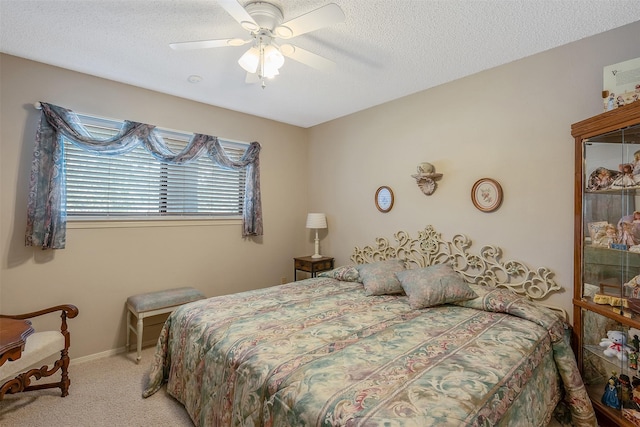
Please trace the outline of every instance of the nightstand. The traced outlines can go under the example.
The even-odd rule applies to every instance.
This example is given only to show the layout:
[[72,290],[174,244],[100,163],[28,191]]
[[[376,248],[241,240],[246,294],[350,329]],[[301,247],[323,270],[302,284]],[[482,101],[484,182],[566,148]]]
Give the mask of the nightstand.
[[334,268],[334,258],[328,257],[313,258],[310,256],[306,256],[304,257],[298,257],[294,258],[294,281],[298,280],[297,279],[297,271],[303,271],[311,273],[311,277],[316,277],[316,274],[319,272],[330,270]]

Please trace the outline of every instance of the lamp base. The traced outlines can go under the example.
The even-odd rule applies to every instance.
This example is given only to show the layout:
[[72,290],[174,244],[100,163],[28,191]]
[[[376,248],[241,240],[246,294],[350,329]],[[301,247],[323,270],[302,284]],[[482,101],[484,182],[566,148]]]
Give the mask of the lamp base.
[[310,258],[321,258],[322,256],[319,252],[319,242],[318,231],[316,228],[315,232],[316,232],[315,236],[314,245],[314,255]]

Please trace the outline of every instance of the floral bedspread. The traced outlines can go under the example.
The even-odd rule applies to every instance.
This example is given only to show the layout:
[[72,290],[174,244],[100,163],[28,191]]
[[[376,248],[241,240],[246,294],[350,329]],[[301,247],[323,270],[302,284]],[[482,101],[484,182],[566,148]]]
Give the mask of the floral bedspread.
[[155,393],[166,381],[168,392],[183,404],[197,426],[386,426],[409,427],[440,426],[545,426],[549,421],[554,408],[562,396],[571,408],[574,426],[597,425],[570,347],[565,340],[564,323],[552,312],[502,290],[473,289],[480,297],[457,305],[444,305],[428,309],[411,310],[406,296],[365,296],[362,284],[323,278],[315,278],[280,286],[203,300],[182,306],[169,316],[160,335],[145,397]]

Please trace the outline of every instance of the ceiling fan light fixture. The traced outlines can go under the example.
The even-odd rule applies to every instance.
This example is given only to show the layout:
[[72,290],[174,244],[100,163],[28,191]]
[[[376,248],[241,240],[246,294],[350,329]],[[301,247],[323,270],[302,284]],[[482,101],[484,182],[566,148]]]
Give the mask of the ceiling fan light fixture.
[[272,78],[279,74],[279,68],[283,67],[284,61],[284,57],[276,47],[269,44],[263,47],[262,58],[262,62],[260,65],[260,73],[263,77]]
[[260,54],[258,48],[254,46],[248,50],[242,55],[238,61],[238,64],[246,71],[250,73],[256,73],[259,64],[260,58]]
[[264,60],[265,64],[271,67],[278,69],[282,67],[284,63],[284,57],[280,51],[276,47],[272,45],[267,45],[264,49]]
[[323,71],[332,71],[336,63],[304,49],[287,44],[278,44],[275,38],[290,39],[335,24],[345,22],[345,15],[341,8],[335,3],[328,4],[284,22],[284,16],[280,7],[267,0],[216,0],[219,4],[242,28],[250,33],[250,39],[232,38],[170,43],[171,48],[177,50],[199,49],[223,47],[238,47],[253,42],[253,46],[239,58],[238,63],[247,73],[247,83],[251,75],[262,80],[262,87],[265,87],[265,78],[271,78],[279,74],[279,69],[284,65],[284,56],[298,62]]

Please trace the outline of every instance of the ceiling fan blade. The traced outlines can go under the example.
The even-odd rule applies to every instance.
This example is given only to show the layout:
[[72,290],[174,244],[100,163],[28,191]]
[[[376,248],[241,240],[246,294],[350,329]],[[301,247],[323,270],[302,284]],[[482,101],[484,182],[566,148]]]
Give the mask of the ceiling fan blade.
[[175,50],[185,50],[200,49],[220,47],[241,46],[247,43],[251,42],[251,40],[246,40],[235,38],[231,39],[227,39],[207,40],[200,41],[178,42],[169,44],[170,47]]
[[280,45],[280,50],[283,55],[296,61],[316,69],[327,72],[332,72],[335,68],[336,64],[332,61],[309,51],[289,44]]
[[314,10],[284,23],[279,26],[275,29],[275,33],[278,37],[285,38],[290,38],[338,23],[345,21],[345,16],[341,8],[336,3],[332,3]]
[[245,29],[249,31],[257,31],[260,27],[244,8],[237,0],[217,0],[220,5]]

